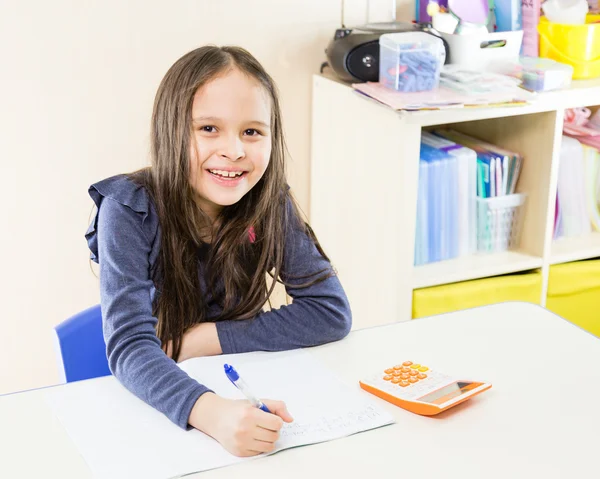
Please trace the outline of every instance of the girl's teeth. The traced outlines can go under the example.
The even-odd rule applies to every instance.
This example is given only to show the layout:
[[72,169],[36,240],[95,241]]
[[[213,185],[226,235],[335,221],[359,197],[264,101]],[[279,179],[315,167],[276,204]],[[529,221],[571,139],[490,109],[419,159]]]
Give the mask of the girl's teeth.
[[241,176],[244,172],[229,172],[222,170],[209,170],[211,173],[216,174],[223,177],[232,178],[237,176]]

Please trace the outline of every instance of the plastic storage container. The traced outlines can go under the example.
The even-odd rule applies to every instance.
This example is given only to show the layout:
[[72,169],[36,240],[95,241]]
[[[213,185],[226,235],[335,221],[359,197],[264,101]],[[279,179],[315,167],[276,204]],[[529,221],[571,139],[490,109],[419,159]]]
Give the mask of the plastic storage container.
[[573,66],[562,63],[546,58],[521,57],[520,62],[520,70],[519,77],[521,78],[523,88],[532,91],[548,91],[565,88],[570,86],[574,70]]
[[526,199],[526,194],[516,194],[486,198],[477,198],[477,248],[478,252],[486,253],[502,251],[515,248],[519,244],[522,221],[522,217],[523,205]]
[[474,33],[467,35],[441,33],[442,38],[449,44],[449,64],[458,65],[464,68],[479,71],[495,71],[497,66],[518,62],[523,38],[523,30],[515,31],[484,33]]
[[399,91],[406,92],[429,91],[438,87],[439,83],[440,70],[445,58],[445,50],[442,40],[424,32],[401,32],[399,33],[385,34],[380,36],[379,82],[387,87]]
[[413,300],[412,317],[416,318],[498,303],[509,301],[522,301],[536,304],[540,304],[542,287],[542,274],[538,271],[491,277],[413,290]]
[[550,58],[559,62],[571,65],[574,69],[573,74],[573,79],[584,79],[600,77],[600,15],[588,15],[584,25],[573,25],[553,23],[549,22],[546,17],[542,17],[538,26],[538,31],[540,35],[540,57]]
[[595,335],[600,337],[600,260],[581,261],[550,266],[548,289],[546,308],[558,314],[562,317]]

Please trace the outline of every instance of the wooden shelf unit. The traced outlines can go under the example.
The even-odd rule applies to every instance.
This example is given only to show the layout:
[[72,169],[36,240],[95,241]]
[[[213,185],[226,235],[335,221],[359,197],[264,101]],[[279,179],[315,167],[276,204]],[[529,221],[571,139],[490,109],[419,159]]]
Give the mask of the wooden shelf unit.
[[591,232],[593,233],[577,237],[562,238],[553,241],[550,259],[550,264],[556,264],[582,260],[591,258],[600,257],[600,233],[596,232]]
[[[540,94],[534,103],[524,106],[500,108],[472,108],[416,112],[399,112],[355,92],[351,86],[324,75],[315,75],[313,81],[311,184],[310,222],[336,268],[350,299],[355,319],[354,329],[411,319],[413,289],[536,269],[542,270],[543,283],[540,304],[545,305],[549,265],[600,256],[600,232],[585,237],[554,240],[552,235],[564,108],[600,105],[600,80],[575,82],[569,90]],[[488,255],[480,254],[414,267],[414,258],[419,149],[422,130],[447,126],[521,153],[525,158],[517,192],[527,193],[520,245],[517,250]]]
[[475,254],[444,261],[431,263],[413,268],[413,280],[412,285],[413,289],[433,286],[493,276],[508,274],[541,268],[544,262],[541,257],[513,251],[507,251],[494,254]]

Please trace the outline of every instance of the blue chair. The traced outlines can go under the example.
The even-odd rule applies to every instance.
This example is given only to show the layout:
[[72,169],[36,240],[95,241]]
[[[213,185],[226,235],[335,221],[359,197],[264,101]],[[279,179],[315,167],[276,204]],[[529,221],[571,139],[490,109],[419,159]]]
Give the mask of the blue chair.
[[100,305],[96,305],[81,312],[64,321],[54,328],[55,346],[61,379],[63,383],[110,375],[106,352],[106,348],[102,330],[102,318]]

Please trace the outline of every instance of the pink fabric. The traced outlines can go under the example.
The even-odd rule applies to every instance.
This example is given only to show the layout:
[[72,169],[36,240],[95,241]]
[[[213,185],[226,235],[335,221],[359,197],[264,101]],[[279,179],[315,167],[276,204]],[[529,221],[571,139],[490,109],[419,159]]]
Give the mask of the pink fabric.
[[563,131],[567,134],[577,136],[596,136],[600,135],[600,129],[594,127],[595,125],[589,121],[591,114],[591,110],[587,108],[574,108],[565,110],[564,118]]

